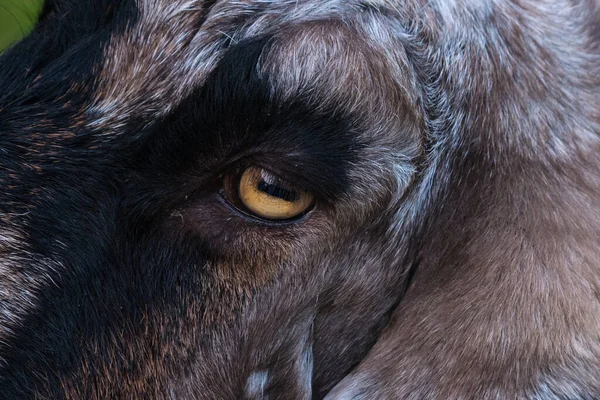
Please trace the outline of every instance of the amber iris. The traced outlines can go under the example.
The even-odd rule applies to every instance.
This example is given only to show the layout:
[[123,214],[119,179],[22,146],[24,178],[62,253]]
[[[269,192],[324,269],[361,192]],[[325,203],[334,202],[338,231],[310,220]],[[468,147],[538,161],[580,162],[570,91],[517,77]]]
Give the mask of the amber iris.
[[264,169],[257,167],[249,167],[242,174],[239,183],[239,198],[243,205],[252,213],[261,218],[280,221],[296,218],[306,212],[313,204],[313,195],[282,180],[275,175]]

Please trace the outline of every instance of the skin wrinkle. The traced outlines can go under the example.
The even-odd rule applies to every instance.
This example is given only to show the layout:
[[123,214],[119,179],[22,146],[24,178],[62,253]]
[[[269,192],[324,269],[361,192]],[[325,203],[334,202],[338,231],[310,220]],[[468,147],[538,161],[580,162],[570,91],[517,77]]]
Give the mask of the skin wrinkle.
[[[194,25],[197,18],[205,14],[202,1],[180,1],[165,3],[140,1],[141,21],[107,47],[106,62],[98,80],[101,86],[97,92],[99,96],[90,107],[88,113],[94,116],[92,127],[111,127],[118,131],[122,126],[122,120],[142,117],[154,112],[152,102],[161,101],[162,115],[174,107],[164,103],[166,98],[171,98],[178,102],[186,96],[191,88],[200,85],[218,61],[232,38],[234,43],[248,37],[268,33],[279,24],[289,21],[296,23],[321,18],[325,19],[343,15],[352,11],[352,7],[360,2],[349,2],[343,6],[336,0],[321,1],[318,6],[306,1],[251,2],[217,1],[212,4],[206,19],[190,41],[182,39],[189,35],[187,30]],[[165,37],[163,27],[173,15],[179,16],[177,30],[169,29],[170,34]],[[133,68],[125,85],[111,78],[122,74],[124,68]],[[148,89],[146,85],[155,81],[161,83],[153,88],[151,98],[145,100],[141,95]],[[148,44],[148,55],[139,53],[140,44]],[[246,16],[252,16],[253,20],[238,22]],[[183,78],[185,82],[168,78],[169,76]],[[141,70],[139,64],[153,69]],[[169,63],[160,62],[169,58]],[[173,59],[181,59],[177,64]],[[135,60],[132,66],[129,60]]]

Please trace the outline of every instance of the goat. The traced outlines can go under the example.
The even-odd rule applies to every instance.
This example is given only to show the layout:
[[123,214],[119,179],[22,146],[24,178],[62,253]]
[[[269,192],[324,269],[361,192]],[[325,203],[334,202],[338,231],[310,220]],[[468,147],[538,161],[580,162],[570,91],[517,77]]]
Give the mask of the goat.
[[4,399],[163,399],[600,399],[600,1],[589,0],[48,0],[34,32],[2,53],[0,65],[0,397]]

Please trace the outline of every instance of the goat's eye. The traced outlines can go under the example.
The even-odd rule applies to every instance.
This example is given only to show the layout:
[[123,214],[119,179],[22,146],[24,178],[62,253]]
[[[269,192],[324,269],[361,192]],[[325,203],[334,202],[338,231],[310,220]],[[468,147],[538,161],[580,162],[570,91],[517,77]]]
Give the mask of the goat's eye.
[[313,204],[314,196],[310,193],[295,186],[281,179],[272,173],[264,169],[257,167],[247,167],[239,177],[237,183],[237,196],[242,206],[251,214],[257,217],[269,220],[280,221],[288,220],[296,218],[309,211]]

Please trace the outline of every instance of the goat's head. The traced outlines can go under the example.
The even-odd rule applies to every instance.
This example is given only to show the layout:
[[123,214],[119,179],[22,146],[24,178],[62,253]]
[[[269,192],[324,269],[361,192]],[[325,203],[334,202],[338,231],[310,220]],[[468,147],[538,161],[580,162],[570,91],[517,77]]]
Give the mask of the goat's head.
[[0,392],[8,398],[288,398],[321,398],[339,383],[330,396],[442,398],[599,395],[600,332],[600,252],[595,244],[600,230],[598,135],[600,131],[598,5],[591,0],[565,5],[560,15],[532,1],[519,6],[492,1],[295,0],[267,1],[138,0],[81,2],[57,0],[49,2],[35,31],[0,57]]

